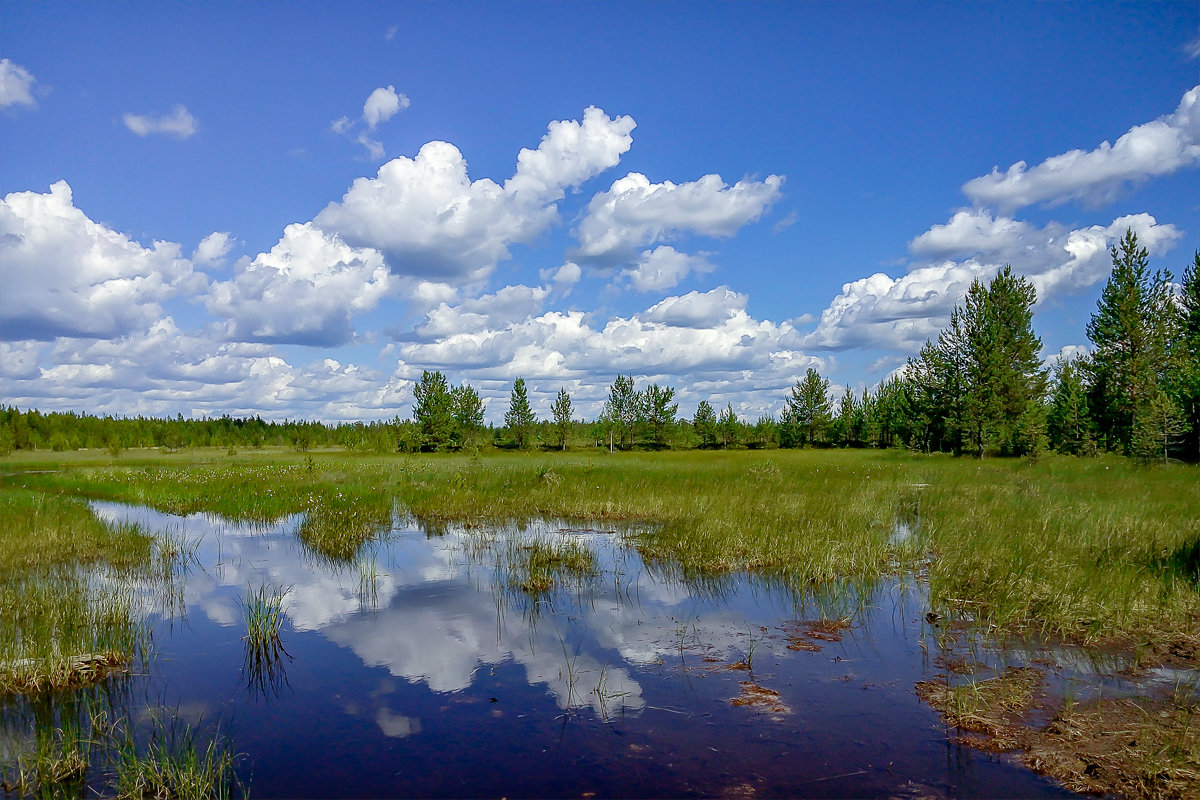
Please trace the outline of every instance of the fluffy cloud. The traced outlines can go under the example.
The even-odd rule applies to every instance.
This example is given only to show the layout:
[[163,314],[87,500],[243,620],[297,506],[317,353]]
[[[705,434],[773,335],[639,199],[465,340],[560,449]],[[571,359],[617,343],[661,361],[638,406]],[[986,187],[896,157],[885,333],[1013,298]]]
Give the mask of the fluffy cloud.
[[641,254],[634,265],[621,273],[636,290],[644,292],[662,291],[676,286],[691,273],[703,273],[711,271],[713,267],[702,254],[694,256],[676,251],[672,246],[661,245],[652,251],[646,251]]
[[562,198],[564,189],[575,186],[607,169],[615,166],[632,145],[631,131],[637,126],[630,116],[610,118],[599,108],[590,107],[585,110],[582,122],[569,120],[551,122],[537,149],[522,148],[518,155],[516,173],[505,184],[505,192],[534,205],[556,201]]
[[238,265],[233,280],[214,283],[204,303],[211,312],[230,321],[229,337],[237,340],[331,346],[345,343],[352,338],[351,316],[373,308],[395,285],[379,251],[350,247],[336,236],[321,231],[311,223],[288,225],[281,240],[270,251]]
[[25,342],[0,346],[0,363],[4,370],[6,403],[46,410],[86,409],[90,414],[209,415],[261,416],[271,419],[303,417],[331,420],[371,419],[394,414],[397,407],[410,399],[411,384],[406,380],[326,358],[305,366],[294,366],[266,345],[220,341],[209,332],[187,333],[180,330],[169,316],[143,329],[112,340],[60,338],[53,346]]
[[362,121],[366,122],[368,128],[373,128],[389,120],[402,110],[407,108],[411,105],[407,95],[398,94],[394,85],[389,85],[386,89],[382,88],[376,89],[367,96],[367,102],[362,103]]
[[36,103],[32,91],[36,81],[33,75],[26,69],[7,58],[2,58],[0,62],[0,108],[15,106],[22,106],[35,107]]
[[21,192],[8,194],[0,204],[0,271],[5,289],[0,295],[0,330],[6,340],[48,340],[59,336],[116,337],[161,317],[160,302],[183,292],[201,290],[205,281],[180,254],[178,245],[159,241],[147,249],[128,237],[95,222],[74,206],[71,188],[64,180],[52,185],[49,193]]
[[555,269],[539,270],[539,277],[543,280],[547,280],[554,284],[556,288],[568,290],[580,281],[582,276],[582,269],[573,262],[568,262]]
[[990,174],[968,181],[963,187],[964,192],[973,202],[1007,211],[1038,203],[1055,204],[1075,199],[1097,204],[1107,200],[1127,184],[1166,174],[1200,163],[1200,85],[1187,91],[1174,112],[1156,120],[1133,127],[1112,144],[1106,141],[1091,151],[1074,150],[1050,158],[1031,168],[1023,161],[1016,162],[1005,173],[994,167]]
[[447,142],[430,142],[422,147],[415,158],[399,157],[383,165],[375,178],[358,178],[339,203],[330,203],[316,218],[316,224],[354,246],[376,248],[384,253],[393,272],[443,281],[470,281],[485,278],[499,261],[507,257],[509,244],[529,241],[558,217],[556,203],[567,189],[616,164],[632,143],[633,120],[627,117],[608,118],[600,109],[588,108],[582,122],[569,121],[552,123],[537,150],[521,150],[515,175],[502,186],[489,179],[470,180],[462,153]]
[[402,93],[397,93],[393,85],[389,85],[385,88],[376,88],[368,97],[363,106],[363,118],[369,129],[373,129],[381,123],[390,119],[398,112],[410,106],[410,99]]
[[137,115],[127,112],[123,117],[123,122],[129,130],[139,136],[143,137],[153,134],[163,134],[182,139],[188,138],[196,133],[198,126],[195,117],[181,104],[177,104],[169,115]]
[[719,326],[734,316],[745,312],[748,300],[746,295],[734,292],[727,287],[722,286],[707,292],[692,291],[685,295],[665,298],[638,316],[644,321],[674,327],[693,328],[710,328]]
[[432,340],[466,329],[483,329],[499,327],[531,316],[540,312],[549,290],[543,287],[514,286],[510,285],[493,294],[473,298],[453,307],[444,302],[427,314],[424,321],[414,331],[418,338]]
[[780,195],[783,178],[773,174],[762,181],[742,180],[730,187],[717,175],[707,175],[694,182],[675,184],[669,181],[653,184],[641,173],[632,173],[614,182],[609,191],[597,194],[590,202],[585,217],[576,230],[579,241],[579,257],[603,264],[625,263],[634,260],[639,248],[689,233],[713,237],[730,237],[745,225],[756,220]]
[[393,85],[374,89],[364,103],[361,118],[367,129],[355,132],[358,123],[344,116],[332,122],[331,128],[335,133],[344,134],[367,149],[369,159],[376,160],[382,158],[385,152],[382,143],[371,138],[368,133],[373,131],[380,125],[411,105],[410,99],[404,93],[398,93]]
[[535,405],[545,411],[560,386],[570,387],[582,415],[599,413],[607,386],[618,372],[677,386],[684,406],[705,398],[734,402],[749,417],[771,410],[783,400],[772,391],[791,385],[809,367],[821,363],[799,349],[799,337],[789,324],[752,319],[746,310],[747,298],[723,287],[705,293],[693,292],[661,301],[639,315],[610,318],[597,327],[580,311],[552,311],[503,321],[470,307],[441,307],[417,328],[428,336],[424,341],[401,342],[397,348],[407,375],[415,376],[423,369],[440,369],[483,382],[484,395],[494,400],[490,409],[504,408],[508,383],[517,375],[527,378]]
[[205,237],[198,245],[192,256],[192,261],[197,264],[208,265],[216,265],[221,263],[230,252],[234,241],[232,235],[227,232],[215,232]]
[[843,285],[841,292],[822,313],[817,328],[803,340],[806,347],[821,349],[843,349],[860,346],[888,347],[912,352],[941,331],[954,305],[961,302],[973,279],[989,279],[1004,264],[1011,264],[1016,272],[1029,278],[1041,301],[1056,293],[1078,291],[1101,281],[1112,267],[1108,249],[1129,227],[1152,253],[1162,252],[1179,238],[1180,232],[1171,224],[1160,224],[1149,214],[1122,216],[1108,225],[1069,230],[1055,222],[1040,229],[1025,223],[978,210],[958,212],[947,224],[935,226],[909,243],[914,255],[943,260],[919,266],[897,279],[878,273]]

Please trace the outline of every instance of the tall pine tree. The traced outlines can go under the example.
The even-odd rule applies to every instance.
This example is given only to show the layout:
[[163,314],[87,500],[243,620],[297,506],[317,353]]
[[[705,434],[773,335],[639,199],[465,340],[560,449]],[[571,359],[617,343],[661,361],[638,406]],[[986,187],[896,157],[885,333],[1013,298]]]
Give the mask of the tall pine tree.
[[533,438],[533,429],[536,419],[529,402],[526,385],[523,378],[516,378],[510,397],[510,406],[504,417],[506,425],[518,448],[523,449],[531,446]]
[[554,417],[554,425],[560,448],[565,451],[567,435],[571,424],[572,404],[571,398],[565,388],[561,388],[551,409]]
[[1139,416],[1151,414],[1156,416],[1161,409],[1161,380],[1167,367],[1167,342],[1169,327],[1161,316],[1170,310],[1167,298],[1170,282],[1167,273],[1150,274],[1147,249],[1139,245],[1135,232],[1128,228],[1121,241],[1110,250],[1114,266],[1087,327],[1087,335],[1095,347],[1090,364],[1090,404],[1102,444],[1109,449],[1133,453],[1135,431],[1147,432],[1146,421],[1139,427]]
[[1192,263],[1183,272],[1180,298],[1181,322],[1177,363],[1179,372],[1177,402],[1183,414],[1187,429],[1185,436],[1184,457],[1193,461],[1200,461],[1200,250],[1196,250]]

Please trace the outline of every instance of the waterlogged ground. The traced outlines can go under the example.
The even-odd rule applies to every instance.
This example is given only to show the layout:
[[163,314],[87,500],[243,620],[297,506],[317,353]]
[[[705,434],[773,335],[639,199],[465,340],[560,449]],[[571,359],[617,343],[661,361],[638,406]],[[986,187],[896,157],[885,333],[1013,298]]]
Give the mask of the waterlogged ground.
[[[308,551],[294,535],[299,516],[265,527],[247,527],[200,514],[185,518],[99,501],[92,508],[107,521],[134,521],[194,543],[194,556],[170,598],[148,589],[144,600],[153,630],[148,670],[126,681],[123,712],[135,720],[162,706],[199,727],[219,725],[240,757],[237,771],[254,797],[731,796],[1059,797],[1072,795],[1012,760],[966,747],[913,687],[936,675],[954,675],[964,663],[1000,667],[1010,655],[948,639],[928,619],[924,592],[915,578],[802,595],[761,577],[696,584],[643,564],[619,532],[544,524],[500,530],[456,527],[428,530],[404,517],[348,564]],[[243,610],[248,592],[286,589],[279,658],[247,651]],[[1084,698],[1112,667],[1052,654],[1048,678]],[[568,551],[595,556],[530,574],[530,553]],[[1143,677],[1128,690],[1175,675]],[[1107,677],[1104,691],[1123,691]],[[1015,655],[1022,664],[1038,653]]]

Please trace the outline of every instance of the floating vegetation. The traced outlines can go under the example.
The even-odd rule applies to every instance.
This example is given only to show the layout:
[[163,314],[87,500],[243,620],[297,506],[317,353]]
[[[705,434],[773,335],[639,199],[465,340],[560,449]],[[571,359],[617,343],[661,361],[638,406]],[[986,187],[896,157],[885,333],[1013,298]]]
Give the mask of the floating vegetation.
[[816,652],[820,651],[825,643],[841,641],[844,631],[852,626],[851,619],[844,617],[804,621],[793,620],[783,623],[780,627],[784,634],[788,650]]
[[751,680],[740,682],[741,691],[738,695],[730,700],[731,705],[739,707],[747,707],[765,711],[771,714],[778,715],[791,714],[790,708],[781,701],[779,692],[760,685]]
[[964,745],[990,751],[1021,751],[1023,760],[1036,771],[1055,777],[1072,791],[1137,798],[1200,798],[1200,708],[1193,685],[1159,691],[1156,696],[1095,698],[1083,704],[1068,699],[1041,724],[1031,723],[1029,713],[1047,702],[1039,696],[1045,673],[1030,667],[1011,667],[995,678],[952,685],[944,678],[917,683],[917,695],[941,712],[949,725],[976,735],[960,739]]

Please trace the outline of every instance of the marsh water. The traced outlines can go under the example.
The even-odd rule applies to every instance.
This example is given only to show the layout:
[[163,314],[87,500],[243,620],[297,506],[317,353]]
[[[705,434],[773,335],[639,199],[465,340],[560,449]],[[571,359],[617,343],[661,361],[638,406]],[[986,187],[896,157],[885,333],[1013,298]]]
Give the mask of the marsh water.
[[[1069,793],[1010,760],[966,747],[915,694],[914,683],[943,671],[922,585],[913,578],[805,592],[759,576],[689,581],[666,565],[644,564],[623,532],[549,521],[509,528],[426,527],[401,515],[351,561],[336,561],[308,548],[295,536],[298,516],[265,527],[236,524],[203,514],[183,518],[114,503],[93,503],[96,514],[110,521],[133,521],[191,542],[194,550],[169,599],[148,588],[144,599],[152,634],[145,672],[126,679],[127,714],[134,720],[159,707],[202,729],[218,726],[239,756],[238,773],[254,797],[727,796],[1058,797]],[[264,586],[283,590],[282,651],[267,657],[247,651],[244,598]],[[522,576],[522,554],[568,542],[595,554],[589,567],[554,571],[554,586],[532,590]]]

